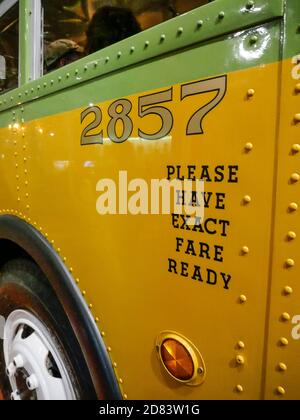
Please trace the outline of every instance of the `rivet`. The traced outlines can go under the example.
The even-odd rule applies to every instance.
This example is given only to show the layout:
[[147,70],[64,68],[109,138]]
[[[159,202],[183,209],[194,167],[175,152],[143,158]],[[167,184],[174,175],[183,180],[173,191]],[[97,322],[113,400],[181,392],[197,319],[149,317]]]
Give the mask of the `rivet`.
[[289,313],[286,312],[282,314],[281,317],[283,321],[290,321],[291,319],[291,317]]
[[47,87],[47,83],[45,81],[43,85],[44,87],[45,89]]
[[296,93],[300,93],[300,83],[298,83],[295,87],[295,89]]
[[300,113],[297,113],[294,117],[295,122],[298,123],[300,122]]
[[101,332],[101,336],[104,337],[106,336],[105,332]]
[[237,344],[237,346],[241,349],[245,349],[245,343],[243,341],[239,341]]
[[283,337],[281,337],[280,340],[280,344],[283,346],[288,346],[289,342],[287,338]]
[[294,144],[292,147],[292,151],[295,153],[299,153],[300,151],[300,144]]
[[97,316],[95,319],[96,324],[97,322],[98,324],[100,320]]
[[286,286],[284,289],[284,293],[287,295],[289,295],[293,294],[293,290],[290,286]]
[[84,71],[87,71],[88,70],[88,66],[87,65],[84,67]]
[[246,246],[245,245],[242,249],[242,253],[245,254],[249,254],[250,251],[248,247]]
[[26,205],[26,209],[29,210],[30,209],[30,205]]
[[117,55],[118,58],[121,58],[122,54],[122,53],[120,50]]
[[82,295],[85,296],[86,296],[86,291],[82,291]]
[[119,382],[121,384],[123,384],[123,381],[120,377]]
[[145,44],[145,48],[149,47],[150,43],[150,41],[146,41]]
[[254,7],[254,1],[253,0],[249,0],[246,5],[246,8],[249,10]]
[[131,53],[134,53],[135,49],[135,48],[133,45],[130,50]]
[[247,297],[245,295],[241,295],[240,298],[239,297],[241,303],[246,303],[247,301]]
[[236,363],[239,365],[244,365],[245,363],[245,359],[242,355],[238,355],[236,358]]
[[182,35],[184,31],[183,27],[179,27],[177,31],[177,33],[178,35]]
[[300,175],[297,173],[293,173],[291,176],[291,181],[294,182],[298,182],[300,179]]
[[292,259],[287,259],[286,261],[286,265],[289,267],[294,267],[295,265],[295,261]]
[[204,22],[202,21],[204,20],[198,20],[197,25],[198,28],[201,28],[202,27]]
[[125,400],[128,400],[128,398],[127,394],[124,394],[123,396]]
[[258,40],[258,36],[254,35],[253,34],[250,38],[250,44],[256,44]]
[[89,304],[89,309],[93,309],[93,305],[91,304]]
[[249,142],[249,144],[248,142],[245,146],[245,150],[248,152],[252,151],[254,146],[253,145],[253,144]]
[[280,395],[285,395],[286,392],[284,388],[280,386],[278,387],[277,388],[277,393]]
[[97,68],[98,66],[98,62],[96,60],[94,63],[94,68]]
[[118,366],[116,362],[113,363],[114,368],[118,368],[116,367]]
[[289,205],[289,209],[292,211],[297,211],[298,209],[298,204],[296,203],[292,203]]
[[165,41],[166,37],[165,33],[164,35],[163,33],[160,38],[160,41],[163,42]]
[[108,63],[110,59],[111,58],[107,56],[105,60],[106,63]]
[[62,81],[62,77],[60,75],[58,78],[59,83],[60,82]]
[[225,12],[223,11],[221,11],[218,16],[219,19],[223,19],[225,16]]
[[252,200],[250,196],[246,195],[243,200],[244,200],[244,202],[248,204],[251,203]]
[[255,94],[255,90],[253,89],[249,89],[247,93],[247,95],[249,98],[254,96]]
[[238,393],[243,393],[244,391],[244,389],[242,385],[238,385],[237,384],[236,389]]
[[50,85],[54,85],[54,80],[52,79],[50,83],[52,84]]
[[288,236],[288,239],[293,240],[295,240],[297,236],[295,232],[291,231],[290,231],[287,236]]
[[108,352],[112,352],[112,348],[110,347],[108,347],[107,350]]
[[75,75],[78,75],[79,74],[79,70],[77,68],[75,71]]
[[281,371],[287,371],[287,365],[286,364],[281,362],[278,366]]

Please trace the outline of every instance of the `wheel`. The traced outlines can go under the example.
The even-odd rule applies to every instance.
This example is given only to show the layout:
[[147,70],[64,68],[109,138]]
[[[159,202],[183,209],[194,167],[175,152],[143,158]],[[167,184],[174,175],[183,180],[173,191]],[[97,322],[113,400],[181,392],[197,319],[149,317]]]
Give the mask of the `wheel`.
[[78,342],[61,305],[41,270],[31,261],[22,259],[9,262],[2,268],[0,276],[0,314],[3,318],[3,334],[4,340],[0,342],[0,387],[5,399],[22,400],[67,400],[96,399],[90,375]]

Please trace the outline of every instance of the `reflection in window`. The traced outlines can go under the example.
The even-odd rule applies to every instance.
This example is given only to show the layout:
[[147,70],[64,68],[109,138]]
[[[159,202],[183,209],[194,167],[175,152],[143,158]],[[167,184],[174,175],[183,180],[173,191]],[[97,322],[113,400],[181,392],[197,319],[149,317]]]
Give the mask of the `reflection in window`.
[[202,5],[209,3],[212,0],[62,0],[43,0],[44,16],[44,71],[48,72],[61,67],[89,54],[149,28]]
[[19,40],[19,19],[18,4],[17,4],[0,18],[0,94],[6,91],[18,87],[18,56],[19,46],[18,48]]

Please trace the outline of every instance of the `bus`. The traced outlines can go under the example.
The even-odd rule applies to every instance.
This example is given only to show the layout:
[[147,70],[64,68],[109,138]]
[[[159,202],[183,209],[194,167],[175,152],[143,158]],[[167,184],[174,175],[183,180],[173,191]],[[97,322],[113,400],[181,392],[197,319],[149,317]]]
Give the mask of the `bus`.
[[299,271],[300,197],[300,0],[63,0],[1,0],[0,9],[0,399],[11,400],[213,400],[299,399],[300,297]]

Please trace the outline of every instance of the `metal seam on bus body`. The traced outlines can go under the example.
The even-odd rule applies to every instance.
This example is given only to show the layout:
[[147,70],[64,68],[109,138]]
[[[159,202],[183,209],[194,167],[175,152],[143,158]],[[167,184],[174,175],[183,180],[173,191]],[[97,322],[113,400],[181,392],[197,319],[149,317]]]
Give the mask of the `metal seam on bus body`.
[[[20,211],[12,209],[10,210],[0,209],[0,215],[11,215],[16,216],[30,224],[36,228],[42,235],[46,237],[48,241],[56,252],[59,254],[61,253],[61,249],[54,246],[55,242],[53,239],[49,239],[49,235],[44,233],[42,227],[38,227],[38,223],[36,222],[31,223],[31,219]],[[116,375],[119,385],[121,389],[123,398],[128,400],[128,393],[127,395],[123,388],[124,382],[124,377],[119,376],[117,367],[119,366],[112,356],[112,348],[106,344],[106,348],[114,371]],[[99,323],[99,317],[94,315],[93,310],[93,306],[86,304],[91,314],[97,326]],[[79,290],[85,298],[86,303],[87,301],[86,296],[86,292],[82,290],[79,286],[81,279],[77,278],[73,280],[77,286]],[[64,263],[69,272],[71,273],[73,278],[74,270],[68,267],[66,263],[66,257],[61,257],[61,259]],[[97,327],[102,337],[103,341],[105,341],[106,333],[102,330]]]

